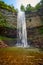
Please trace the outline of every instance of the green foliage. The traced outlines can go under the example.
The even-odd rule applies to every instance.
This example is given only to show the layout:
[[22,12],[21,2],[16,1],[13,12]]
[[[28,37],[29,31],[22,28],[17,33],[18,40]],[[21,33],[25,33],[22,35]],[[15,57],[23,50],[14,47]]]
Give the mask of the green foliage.
[[43,0],[41,0],[40,4],[41,2],[41,6],[43,6]]
[[43,0],[41,0],[37,5],[36,3],[35,10],[41,9],[39,8],[43,8]]
[[30,12],[31,11],[35,11],[35,7],[32,7],[29,3],[25,8],[22,4],[21,6],[20,10],[21,8],[21,11],[26,11]]
[[29,3],[26,8],[26,11],[29,11],[27,12],[32,11],[32,7]]
[[6,17],[3,16],[1,12],[0,13],[0,25],[4,26],[7,25]]
[[6,21],[7,16],[2,15],[1,11],[0,14],[0,26],[2,26],[12,28],[16,29],[16,27],[12,25],[9,25],[11,24],[7,22],[9,21]]
[[[6,21],[7,17],[8,16],[4,16],[1,12],[0,10],[0,26],[9,27],[10,28],[14,28],[15,29],[17,27],[10,25],[9,24],[7,20]],[[16,12],[17,12],[16,8],[15,10],[14,7],[6,4],[2,1],[0,1],[0,9],[3,8],[1,9],[6,9],[7,10],[15,13]]]
[[35,7],[35,10],[37,10],[41,8],[41,6],[39,2]]
[[36,11],[40,9],[42,7],[43,9],[43,0],[41,0],[38,4],[37,3],[35,7],[30,6],[32,5],[30,4],[29,3],[26,7],[26,9],[22,4],[21,7],[21,11],[25,11],[29,12],[32,11]]
[[21,7],[21,11],[25,11],[25,8],[22,4]]
[[5,2],[1,1],[0,2],[0,8],[2,8],[12,12],[17,12],[17,11],[14,7],[14,6],[7,5]]

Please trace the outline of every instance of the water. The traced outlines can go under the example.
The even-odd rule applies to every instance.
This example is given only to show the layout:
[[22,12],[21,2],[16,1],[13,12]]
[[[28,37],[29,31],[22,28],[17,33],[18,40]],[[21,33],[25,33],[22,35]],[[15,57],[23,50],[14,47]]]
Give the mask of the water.
[[17,46],[20,47],[27,47],[27,35],[26,26],[25,13],[23,12],[19,12],[17,18]]

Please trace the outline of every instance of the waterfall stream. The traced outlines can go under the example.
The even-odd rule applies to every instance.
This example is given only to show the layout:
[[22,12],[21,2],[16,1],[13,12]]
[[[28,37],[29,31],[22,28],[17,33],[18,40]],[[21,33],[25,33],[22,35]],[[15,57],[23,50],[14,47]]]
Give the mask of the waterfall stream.
[[25,13],[26,12],[18,12],[17,21],[17,46],[22,47],[27,47],[27,35],[26,26]]

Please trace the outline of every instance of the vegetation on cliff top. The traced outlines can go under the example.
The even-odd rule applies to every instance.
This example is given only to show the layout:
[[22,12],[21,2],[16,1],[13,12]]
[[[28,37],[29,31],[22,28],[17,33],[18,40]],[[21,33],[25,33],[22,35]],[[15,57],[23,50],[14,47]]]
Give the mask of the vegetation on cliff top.
[[[41,22],[43,24],[43,0],[42,0],[38,3],[37,3],[35,7],[32,7],[31,4],[27,4],[26,8],[23,4],[22,4],[20,8],[22,12],[23,11],[28,13],[29,12],[38,12],[39,16],[40,15],[42,15],[42,16],[40,16]],[[41,34],[43,34],[43,28],[41,28],[38,30],[40,33]]]
[[26,8],[23,4],[22,4],[20,8],[21,8],[21,11],[25,11],[29,12],[32,11],[36,11],[40,9],[42,6],[43,8],[43,0],[41,0],[38,4],[37,3],[35,7],[30,6],[32,5],[31,4],[27,4]]
[[11,6],[6,4],[5,2],[1,1],[0,2],[0,8],[5,9],[12,12],[17,13],[17,9],[15,9],[13,5]]

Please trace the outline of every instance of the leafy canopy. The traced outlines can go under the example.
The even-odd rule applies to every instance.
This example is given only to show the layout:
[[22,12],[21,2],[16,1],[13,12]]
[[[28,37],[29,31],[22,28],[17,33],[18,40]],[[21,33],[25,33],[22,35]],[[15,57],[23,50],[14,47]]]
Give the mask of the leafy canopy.
[[21,5],[21,9],[20,7],[21,11],[25,11],[25,9],[24,5]]

